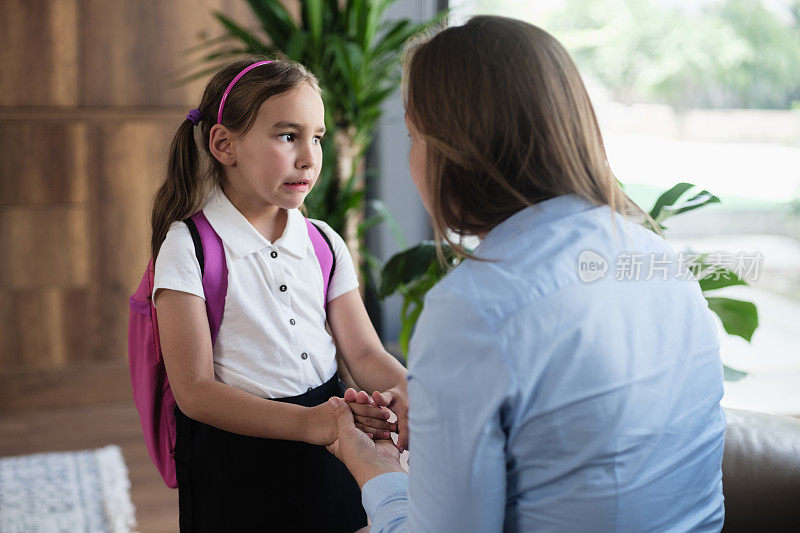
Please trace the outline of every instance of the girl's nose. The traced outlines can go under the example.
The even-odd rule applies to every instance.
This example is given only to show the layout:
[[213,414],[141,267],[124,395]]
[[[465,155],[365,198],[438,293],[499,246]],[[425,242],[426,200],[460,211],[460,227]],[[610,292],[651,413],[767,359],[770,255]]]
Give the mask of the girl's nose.
[[296,168],[303,170],[309,170],[314,168],[317,163],[314,151],[314,148],[310,145],[305,145],[303,149],[301,149],[296,162]]

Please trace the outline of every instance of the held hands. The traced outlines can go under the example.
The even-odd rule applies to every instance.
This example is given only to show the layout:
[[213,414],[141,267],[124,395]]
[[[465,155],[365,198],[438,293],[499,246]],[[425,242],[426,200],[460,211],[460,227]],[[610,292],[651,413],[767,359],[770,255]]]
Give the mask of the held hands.
[[398,432],[397,423],[389,423],[390,414],[388,410],[382,409],[381,405],[376,404],[368,394],[364,390],[357,393],[354,389],[350,388],[344,392],[344,399],[353,415],[355,426],[373,439],[391,439],[391,432]]
[[[356,427],[369,434],[370,438],[390,438],[389,431],[398,433],[397,448],[401,453],[408,448],[409,443],[408,412],[408,403],[405,380],[401,385],[396,386],[382,393],[375,391],[371,397],[364,391],[357,392],[351,388],[345,392],[344,399],[354,416]],[[390,409],[397,417],[396,423],[390,424],[381,420],[374,420],[368,417],[374,411],[364,412],[363,407],[374,406],[382,410],[387,416]]]
[[399,459],[400,453],[391,440],[383,439],[374,440],[365,432],[357,427],[353,415],[349,406],[358,404],[349,404],[338,397],[332,397],[328,402],[327,408],[333,412],[336,421],[338,438],[327,449],[343,462],[356,480],[360,488],[371,479],[386,472],[404,472]]
[[[307,408],[305,412],[305,436],[304,441],[313,444],[326,446],[331,444],[337,439],[338,431],[337,422],[331,409],[326,403],[317,406]],[[397,426],[387,421],[390,416],[389,411],[377,405],[364,401],[358,404],[354,401],[352,410],[356,425],[370,438],[376,438],[391,439],[390,431],[397,431]],[[355,400],[356,392],[352,389],[347,389],[346,398],[350,392],[350,397]],[[366,393],[362,392],[364,396],[368,397]]]

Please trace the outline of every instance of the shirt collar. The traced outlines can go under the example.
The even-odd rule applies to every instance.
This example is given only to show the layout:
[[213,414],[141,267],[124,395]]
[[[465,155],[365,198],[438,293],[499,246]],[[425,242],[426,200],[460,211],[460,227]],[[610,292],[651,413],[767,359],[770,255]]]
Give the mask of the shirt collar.
[[272,243],[257,231],[244,216],[230,201],[220,188],[216,187],[209,196],[203,209],[204,213],[216,232],[236,257],[240,258],[259,251],[273,245],[282,251],[298,258],[303,258],[307,247],[310,242],[304,217],[296,208],[288,210],[287,224],[281,237]]
[[508,218],[493,228],[481,241],[474,253],[484,255],[498,246],[517,233],[531,227],[545,224],[591,209],[598,207],[588,200],[575,194],[566,194],[554,197],[523,209]]

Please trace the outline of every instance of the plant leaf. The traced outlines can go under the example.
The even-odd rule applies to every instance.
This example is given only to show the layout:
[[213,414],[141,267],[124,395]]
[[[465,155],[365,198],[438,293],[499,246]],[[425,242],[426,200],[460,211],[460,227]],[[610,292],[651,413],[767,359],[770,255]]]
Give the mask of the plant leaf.
[[733,368],[723,364],[724,376],[724,380],[727,381],[734,382],[738,381],[742,379],[748,375],[747,373]]
[[701,191],[701,192],[684,202],[666,206],[663,207],[659,216],[659,220],[663,220],[669,217],[705,206],[711,203],[720,203],[720,199],[716,196],[705,190]]
[[739,285],[749,285],[732,271],[726,268],[712,265],[708,270],[704,269],[705,274],[704,277],[698,280],[702,291],[708,291],[730,286]]
[[294,33],[287,43],[284,52],[289,59],[300,62],[305,62],[307,54],[307,49],[309,38],[308,32],[299,30]]
[[410,314],[403,316],[402,325],[398,340],[403,354],[406,360],[408,359],[409,345],[410,339],[412,335],[417,321],[423,309],[423,302],[413,302],[415,305]]
[[306,0],[303,2],[304,6],[304,12],[311,40],[315,43],[321,42],[322,38],[322,31],[323,9],[322,0]]
[[722,322],[724,328],[729,334],[739,336],[750,342],[753,334],[758,325],[758,315],[756,306],[751,302],[737,300],[719,297],[706,297],[710,309],[717,314]]
[[694,186],[693,184],[682,182],[677,184],[662,194],[657,200],[649,214],[654,220],[658,220],[658,217],[661,211],[664,206],[672,205],[687,191]]
[[381,285],[377,295],[382,299],[396,291],[401,284],[407,284],[424,274],[435,259],[435,247],[429,240],[418,245],[394,255],[388,261],[381,274]]
[[279,0],[246,0],[249,6],[258,19],[264,31],[270,39],[275,47],[281,49],[285,49],[288,42],[291,37],[298,29],[287,10]]

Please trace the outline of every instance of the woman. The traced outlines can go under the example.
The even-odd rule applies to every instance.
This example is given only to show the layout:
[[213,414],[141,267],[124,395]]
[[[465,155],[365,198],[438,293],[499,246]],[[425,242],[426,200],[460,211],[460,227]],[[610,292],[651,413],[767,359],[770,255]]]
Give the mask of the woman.
[[374,531],[720,531],[724,517],[721,471],[725,419],[719,404],[723,389],[717,332],[697,283],[680,277],[674,254],[663,239],[630,218],[648,218],[622,192],[608,166],[597,122],[580,76],[564,48],[545,31],[521,21],[482,15],[412,47],[405,64],[406,121],[412,140],[409,169],[439,237],[449,240],[446,231],[483,238],[476,251],[428,293],[410,348],[408,380],[410,435],[410,474],[403,473],[396,450],[384,442],[373,442],[354,427],[346,402],[330,400],[339,420],[339,439],[331,448],[355,476]]

